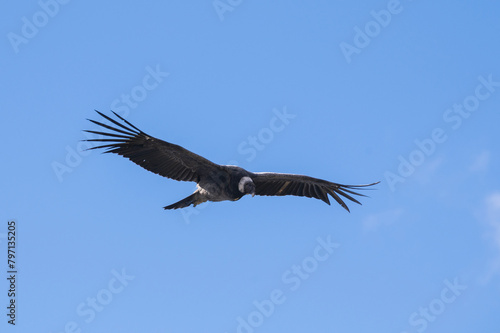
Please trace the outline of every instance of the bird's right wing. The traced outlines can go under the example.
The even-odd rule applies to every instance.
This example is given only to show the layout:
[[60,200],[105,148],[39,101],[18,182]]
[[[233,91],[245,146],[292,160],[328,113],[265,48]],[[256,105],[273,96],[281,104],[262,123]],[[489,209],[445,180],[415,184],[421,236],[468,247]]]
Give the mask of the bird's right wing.
[[113,112],[123,123],[109,117],[96,110],[97,113],[118,127],[114,127],[90,119],[88,120],[102,127],[112,131],[113,132],[105,132],[86,130],[88,132],[104,136],[107,138],[91,139],[85,140],[106,143],[89,149],[107,148],[106,153],[115,153],[125,157],[147,170],[165,177],[181,181],[194,181],[198,182],[201,176],[212,172],[218,169],[220,166],[182,147],[150,136],[140,130],[115,112]]

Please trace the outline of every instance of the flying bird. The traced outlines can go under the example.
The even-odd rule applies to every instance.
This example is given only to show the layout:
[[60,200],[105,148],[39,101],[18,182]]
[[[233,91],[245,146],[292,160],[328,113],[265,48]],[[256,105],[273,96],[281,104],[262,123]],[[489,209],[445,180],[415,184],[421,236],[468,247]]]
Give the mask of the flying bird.
[[195,206],[207,201],[215,202],[228,200],[237,201],[245,195],[278,196],[292,195],[319,199],[330,205],[329,195],[348,212],[350,210],[342,199],[345,198],[356,203],[361,204],[353,195],[360,196],[366,196],[354,191],[377,184],[379,182],[362,185],[344,185],[303,175],[267,172],[250,172],[238,166],[216,164],[178,145],[158,139],[143,132],[121,116],[113,112],[117,119],[113,119],[96,110],[98,114],[110,122],[110,125],[95,120],[87,119],[93,123],[112,132],[85,130],[87,132],[104,136],[100,138],[85,140],[98,142],[102,144],[88,149],[106,149],[104,153],[114,153],[127,158],[147,170],[159,175],[179,181],[192,181],[197,183],[197,189],[189,196],[173,204],[163,207],[167,210],[187,207],[191,205]]

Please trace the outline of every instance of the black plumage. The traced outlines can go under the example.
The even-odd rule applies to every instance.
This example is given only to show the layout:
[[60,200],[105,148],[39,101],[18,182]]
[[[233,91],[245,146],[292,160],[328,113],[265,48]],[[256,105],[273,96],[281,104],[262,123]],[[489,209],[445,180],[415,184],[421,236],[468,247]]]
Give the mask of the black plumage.
[[106,153],[115,153],[125,157],[149,171],[165,177],[180,181],[195,181],[198,185],[196,191],[186,198],[163,208],[168,209],[184,208],[191,205],[195,206],[203,202],[210,201],[238,200],[246,194],[266,196],[277,196],[290,195],[301,196],[319,199],[330,205],[329,195],[333,197],[335,201],[348,211],[349,210],[342,197],[359,204],[361,203],[353,196],[365,196],[354,191],[377,184],[379,182],[363,185],[346,185],[329,182],[324,180],[302,175],[264,172],[260,173],[253,173],[236,166],[220,165],[212,162],[182,147],[153,137],[140,130],[115,112],[116,120],[96,110],[96,112],[116,126],[109,125],[93,120],[88,120],[112,132],[85,130],[105,137],[86,140],[104,143],[89,149],[97,149],[104,148]]

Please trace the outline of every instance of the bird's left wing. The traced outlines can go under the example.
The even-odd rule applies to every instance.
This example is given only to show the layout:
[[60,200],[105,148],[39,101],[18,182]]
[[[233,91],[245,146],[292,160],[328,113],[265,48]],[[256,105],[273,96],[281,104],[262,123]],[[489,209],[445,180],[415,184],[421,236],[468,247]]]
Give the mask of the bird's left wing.
[[252,179],[256,187],[255,194],[265,196],[280,196],[289,195],[302,196],[319,199],[330,205],[328,194],[332,196],[336,201],[339,204],[348,211],[350,210],[340,196],[346,198],[356,203],[362,204],[351,195],[364,196],[364,195],[353,191],[377,184],[378,182],[370,184],[360,185],[346,185],[329,182],[324,180],[302,175],[277,173],[263,172],[262,173],[252,173]]
[[104,136],[104,138],[86,140],[106,143],[89,149],[107,148],[106,153],[115,153],[125,157],[147,170],[165,177],[181,181],[199,181],[200,177],[211,172],[218,169],[220,166],[182,147],[153,137],[143,132],[119,115],[113,112],[123,123],[111,118],[96,110],[96,112],[117,127],[110,126],[94,120],[88,119],[92,122],[113,132],[105,132],[86,130],[88,132]]

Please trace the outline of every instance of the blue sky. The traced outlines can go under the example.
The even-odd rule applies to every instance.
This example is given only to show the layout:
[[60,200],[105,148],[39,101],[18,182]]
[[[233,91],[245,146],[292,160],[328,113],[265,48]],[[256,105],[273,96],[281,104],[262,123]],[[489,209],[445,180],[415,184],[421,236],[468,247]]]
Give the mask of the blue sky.
[[[149,3],[114,3],[45,0],[6,4],[1,12],[1,96],[3,152],[0,199],[1,327],[2,332],[367,332],[498,332],[500,299],[500,131],[499,4],[488,1],[360,1],[270,2],[237,0]],[[196,186],[159,177],[118,156],[86,151],[84,129],[98,129],[85,119],[98,119],[95,108],[109,114],[112,108],[150,135],[181,145],[217,163],[239,165],[250,170],[298,173],[349,184],[382,182],[347,213],[339,205],[298,197],[245,197],[237,202],[210,203],[179,211],[164,211],[162,207],[188,196]],[[7,222],[14,220],[17,226],[16,325],[7,324]]]

